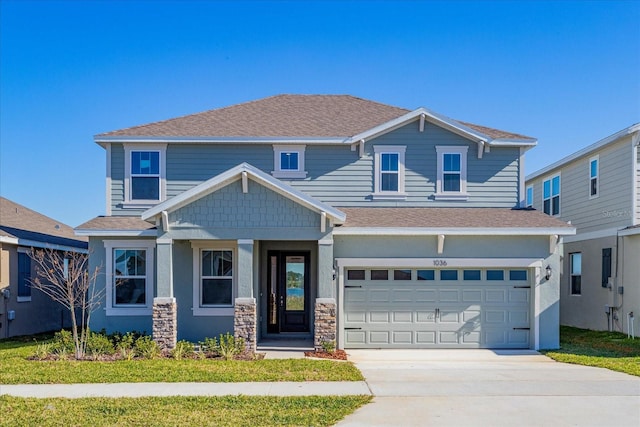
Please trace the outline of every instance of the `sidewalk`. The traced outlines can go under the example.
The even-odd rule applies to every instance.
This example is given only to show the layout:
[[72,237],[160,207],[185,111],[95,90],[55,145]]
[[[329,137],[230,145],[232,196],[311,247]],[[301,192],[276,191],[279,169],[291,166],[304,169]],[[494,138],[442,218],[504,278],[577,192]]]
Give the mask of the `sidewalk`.
[[359,382],[258,382],[236,383],[121,383],[99,384],[68,384],[0,385],[0,395],[6,394],[11,396],[45,398],[61,397],[70,398],[97,397],[109,397],[113,398],[124,397],[167,396],[223,396],[227,395],[268,396],[300,396],[317,395],[321,396],[338,395],[371,395],[369,388],[363,380]]

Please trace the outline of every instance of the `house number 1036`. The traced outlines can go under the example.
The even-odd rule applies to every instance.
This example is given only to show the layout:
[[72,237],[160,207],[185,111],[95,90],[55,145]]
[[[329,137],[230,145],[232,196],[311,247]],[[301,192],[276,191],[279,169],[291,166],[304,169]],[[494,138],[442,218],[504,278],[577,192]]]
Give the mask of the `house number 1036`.
[[447,261],[443,260],[433,260],[433,265],[436,266],[447,266]]

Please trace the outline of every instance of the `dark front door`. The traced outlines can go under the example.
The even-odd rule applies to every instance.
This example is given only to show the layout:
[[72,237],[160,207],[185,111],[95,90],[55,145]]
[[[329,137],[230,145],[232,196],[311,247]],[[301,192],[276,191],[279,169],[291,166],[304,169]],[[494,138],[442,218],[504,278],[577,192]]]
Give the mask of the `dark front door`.
[[269,261],[268,275],[269,279],[268,287],[269,307],[268,332],[272,333],[289,332],[309,332],[309,294],[309,268],[310,252],[270,251],[268,255]]

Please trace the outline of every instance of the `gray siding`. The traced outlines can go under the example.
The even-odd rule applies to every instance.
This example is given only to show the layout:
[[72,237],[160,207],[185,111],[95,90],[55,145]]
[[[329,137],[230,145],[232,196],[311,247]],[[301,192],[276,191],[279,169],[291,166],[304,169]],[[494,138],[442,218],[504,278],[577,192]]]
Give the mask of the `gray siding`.
[[[551,172],[534,180],[534,209],[543,210],[543,182],[560,172],[561,178],[560,209],[560,219],[571,222],[577,229],[578,233],[590,232],[604,229],[624,227],[632,223],[632,181],[630,177],[630,160],[628,139],[623,139],[615,144],[609,145],[598,152],[582,157]],[[595,198],[590,198],[589,187],[589,160],[597,154],[599,157],[599,195]]]
[[[519,148],[494,148],[481,159],[477,159],[477,144],[432,124],[426,124],[424,132],[419,132],[417,121],[365,143],[365,155],[360,159],[358,151],[352,151],[350,146],[306,145],[305,162],[308,175],[305,179],[282,180],[294,187],[319,200],[335,206],[426,206],[515,207],[519,200],[518,190]],[[167,197],[172,197],[243,162],[249,163],[268,173],[272,173],[274,166],[273,145],[181,145],[168,144],[166,158]],[[374,179],[374,145],[397,145],[406,146],[405,167],[405,187],[408,197],[403,201],[371,201]],[[433,201],[437,172],[436,145],[468,146],[467,165],[467,187],[470,196],[467,202]],[[124,151],[121,144],[112,144],[112,177],[111,194],[113,215],[134,215],[143,212],[130,209],[122,209],[124,193]]]
[[[283,239],[298,240],[304,239],[315,240],[324,237],[320,232],[320,214],[309,209],[251,180],[248,184],[248,193],[243,193],[240,179],[168,215],[171,228],[168,234],[174,238],[189,238],[268,239],[279,240]],[[326,233],[331,231],[328,225]]]

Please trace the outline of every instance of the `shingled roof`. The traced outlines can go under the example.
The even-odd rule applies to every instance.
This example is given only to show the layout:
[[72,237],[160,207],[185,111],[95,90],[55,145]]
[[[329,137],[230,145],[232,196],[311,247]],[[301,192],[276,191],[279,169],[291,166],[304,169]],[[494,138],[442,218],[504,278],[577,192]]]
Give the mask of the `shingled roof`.
[[342,228],[353,228],[357,227],[370,228],[384,227],[399,228],[464,228],[468,229],[477,228],[491,228],[498,229],[502,228],[555,229],[566,229],[569,234],[573,234],[573,227],[566,223],[536,210],[530,209],[484,208],[408,208],[382,208],[378,207],[368,208],[352,208],[340,207],[338,208],[348,216]]
[[[286,95],[279,95],[190,115],[109,132],[96,135],[97,139],[104,137],[183,137],[188,138],[243,137],[254,138],[259,137],[314,138],[343,138],[356,135],[409,113],[409,110],[348,95]],[[534,139],[525,136],[464,122],[459,122],[492,138]]]
[[87,248],[86,238],[78,237],[74,234],[73,228],[69,226],[3,197],[0,197],[0,236],[10,238],[21,240],[82,248]]

